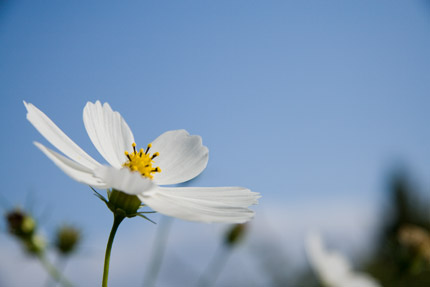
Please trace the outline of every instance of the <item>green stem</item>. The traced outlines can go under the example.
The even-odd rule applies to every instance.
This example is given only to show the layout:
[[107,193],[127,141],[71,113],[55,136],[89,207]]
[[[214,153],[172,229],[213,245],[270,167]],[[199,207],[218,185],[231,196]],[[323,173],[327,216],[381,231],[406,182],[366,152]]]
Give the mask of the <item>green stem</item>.
[[201,276],[198,281],[197,286],[204,287],[208,287],[214,285],[222,270],[226,263],[232,248],[226,245],[222,245],[215,254],[205,271]]
[[153,253],[152,251],[151,259],[145,274],[144,282],[143,286],[148,287],[153,287],[155,284],[160,270],[164,255],[167,243],[169,233],[173,218],[165,216],[163,216],[160,221],[159,228],[158,228],[154,242]]
[[43,266],[53,279],[61,284],[61,285],[69,287],[73,286],[71,282],[70,282],[65,278],[64,278],[59,270],[55,268],[55,266],[50,263],[47,259],[44,254],[40,254],[39,256],[38,254],[38,259],[39,259]]
[[103,287],[107,287],[108,285],[108,278],[109,268],[110,258],[112,246],[116,232],[120,224],[125,217],[122,215],[114,215],[114,220],[112,228],[109,237],[106,249],[104,265],[103,278],[102,285]]

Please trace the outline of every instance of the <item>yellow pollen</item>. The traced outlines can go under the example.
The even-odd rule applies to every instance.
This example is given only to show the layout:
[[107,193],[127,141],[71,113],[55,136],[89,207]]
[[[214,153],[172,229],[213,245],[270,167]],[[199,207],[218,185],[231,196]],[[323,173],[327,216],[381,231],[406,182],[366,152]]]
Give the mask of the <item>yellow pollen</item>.
[[131,154],[127,151],[124,152],[128,160],[122,165],[128,168],[132,171],[137,171],[143,176],[152,179],[153,177],[153,173],[160,172],[162,170],[158,167],[153,168],[152,165],[154,163],[153,159],[159,155],[158,151],[151,155],[148,151],[153,146],[149,143],[145,152],[141,149],[137,153],[135,143],[132,144],[133,151]]

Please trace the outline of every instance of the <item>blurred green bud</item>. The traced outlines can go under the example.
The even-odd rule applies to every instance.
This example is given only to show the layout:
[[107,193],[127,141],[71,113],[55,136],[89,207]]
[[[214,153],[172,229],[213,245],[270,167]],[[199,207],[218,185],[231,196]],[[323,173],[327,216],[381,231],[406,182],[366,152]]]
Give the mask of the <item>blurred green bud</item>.
[[17,209],[7,213],[6,217],[8,225],[8,229],[10,233],[18,238],[23,245],[27,253],[34,255],[37,255],[44,252],[46,245],[45,240],[40,236],[36,234],[36,230],[37,226],[36,222],[32,216],[17,208]]
[[59,252],[63,255],[67,255],[73,252],[76,248],[81,238],[81,232],[76,228],[72,226],[66,225],[62,225],[57,231],[55,245]]
[[30,238],[34,233],[36,228],[36,223],[34,219],[29,215],[18,209],[16,209],[6,214],[8,224],[8,228],[10,233],[22,239],[26,238]]
[[33,255],[37,255],[42,253],[45,251],[46,243],[45,239],[42,236],[33,234],[28,240],[26,240],[23,242],[27,252]]
[[247,224],[235,224],[228,230],[225,236],[225,244],[228,246],[232,246],[238,244],[243,238],[246,233],[247,229]]

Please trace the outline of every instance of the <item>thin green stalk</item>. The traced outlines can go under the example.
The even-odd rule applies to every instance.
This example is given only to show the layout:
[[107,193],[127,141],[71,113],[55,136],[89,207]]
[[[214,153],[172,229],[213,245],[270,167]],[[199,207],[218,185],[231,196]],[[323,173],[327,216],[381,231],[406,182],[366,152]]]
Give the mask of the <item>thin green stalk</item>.
[[108,285],[108,278],[109,268],[110,258],[112,246],[116,232],[120,224],[125,217],[121,215],[114,215],[114,220],[112,228],[109,237],[106,249],[104,265],[103,278],[102,285],[103,287],[107,287]]
[[173,218],[165,216],[163,216],[160,221],[160,223],[154,242],[154,246],[153,251],[151,257],[150,263],[146,271],[144,282],[143,286],[147,287],[151,287],[155,285],[161,266],[163,259],[166,247],[170,229],[171,223],[172,225]]
[[204,272],[199,279],[197,283],[197,287],[208,287],[214,285],[226,263],[228,258],[231,251],[231,247],[226,246],[222,245],[214,255],[214,256]]
[[[55,266],[57,266],[57,270],[62,274],[64,273],[64,271],[66,263],[66,258],[60,256],[54,261],[56,261]],[[52,278],[50,277],[48,277],[46,283],[46,287],[56,286],[58,282]]]
[[44,254],[41,254],[37,256],[43,266],[53,279],[59,283],[64,286],[69,287],[73,286],[73,284],[65,278],[64,277],[58,269],[56,269],[54,265],[53,265],[49,262]]

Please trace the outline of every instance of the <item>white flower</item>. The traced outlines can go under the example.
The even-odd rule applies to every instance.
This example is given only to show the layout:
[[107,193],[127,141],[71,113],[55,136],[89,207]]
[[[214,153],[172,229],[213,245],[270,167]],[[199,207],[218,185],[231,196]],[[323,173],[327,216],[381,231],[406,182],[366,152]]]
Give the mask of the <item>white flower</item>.
[[198,175],[205,169],[208,159],[208,148],[202,145],[201,137],[195,135],[191,136],[184,130],[176,130],[165,132],[157,138],[145,149],[136,150],[133,135],[128,125],[119,113],[112,110],[108,103],[102,104],[98,101],[94,103],[87,102],[83,112],[84,125],[89,136],[94,145],[110,166],[102,165],[86,153],[65,134],[41,111],[32,104],[24,102],[27,112],[27,118],[38,131],[55,147],[62,152],[64,156],[35,141],[35,145],[63,171],[76,181],[101,189],[115,189],[131,195],[137,195],[141,202],[158,212],[171,216],[193,221],[210,222],[243,223],[251,219],[254,213],[247,207],[256,204],[259,194],[242,187],[164,187],[160,186],[180,183],[190,180]]
[[375,287],[382,286],[373,278],[366,274],[353,271],[351,266],[347,259],[340,253],[333,251],[328,251],[323,244],[321,237],[317,234],[312,233],[307,236],[306,241],[306,250],[310,263],[312,267],[324,286],[335,287]]

